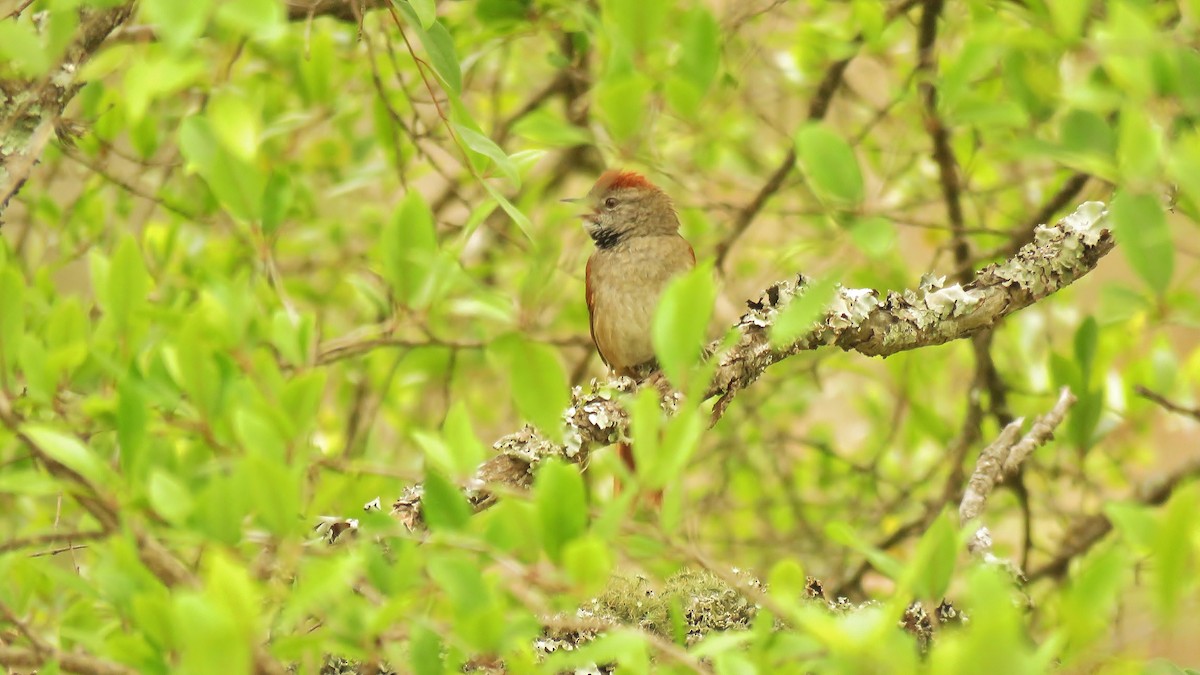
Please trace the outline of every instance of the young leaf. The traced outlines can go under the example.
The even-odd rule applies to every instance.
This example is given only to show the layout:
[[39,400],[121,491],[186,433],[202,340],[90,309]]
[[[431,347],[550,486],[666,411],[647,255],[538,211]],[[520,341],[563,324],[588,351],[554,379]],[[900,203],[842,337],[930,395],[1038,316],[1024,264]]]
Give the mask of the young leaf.
[[500,172],[515,185],[519,186],[520,178],[515,165],[507,154],[490,138],[476,130],[462,124],[454,123],[453,126],[466,146],[473,151],[491,159],[496,168]]
[[[25,325],[25,316],[24,297],[25,285],[23,277],[15,266],[0,268],[0,368],[11,371],[15,366]],[[2,378],[4,372],[0,372]]]
[[550,438],[561,434],[562,424],[561,418],[562,412],[569,404],[569,390],[566,371],[561,362],[557,351],[551,347],[515,337],[497,344],[497,347],[507,352],[514,399],[519,412]]
[[582,476],[577,467],[557,461],[551,461],[539,471],[535,488],[535,501],[545,549],[552,560],[561,561],[563,548],[585,531],[587,522],[587,506]]
[[1111,209],[1117,237],[1129,263],[1136,273],[1159,295],[1165,292],[1170,283],[1173,271],[1174,249],[1165,215],[1158,199],[1154,195],[1132,193],[1122,191],[1114,198]]
[[838,206],[849,207],[857,206],[864,198],[864,182],[854,151],[842,136],[819,123],[804,125],[796,134],[794,139],[800,166],[815,193],[823,200]]
[[22,432],[28,436],[36,447],[54,460],[64,465],[99,487],[104,486],[111,475],[111,471],[95,453],[74,436],[40,424],[30,424],[22,426]]
[[422,513],[425,521],[431,530],[459,530],[465,527],[471,515],[470,507],[460,490],[436,471],[427,471],[422,502]]
[[452,36],[440,22],[434,21],[428,26],[421,20],[414,6],[407,2],[393,0],[393,5],[397,7],[409,23],[416,31],[434,69],[442,81],[455,96],[462,93],[462,80],[461,69]]
[[435,231],[432,212],[419,192],[411,189],[406,194],[393,218],[385,225],[380,244],[384,277],[390,281],[397,299],[405,306],[423,307],[428,299],[426,290],[438,246]]
[[810,281],[805,288],[803,295],[794,298],[780,310],[770,331],[771,344],[777,347],[789,344],[810,330],[816,321],[821,317],[832,300],[837,285],[832,276],[827,278]]
[[127,332],[134,317],[146,305],[147,295],[150,288],[150,279],[145,267],[141,252],[135,239],[131,235],[127,234],[122,237],[114,255],[108,279],[108,305],[106,309],[110,312],[120,332]]
[[686,388],[688,370],[699,360],[707,337],[707,330],[716,297],[716,288],[712,276],[711,264],[705,263],[671,280],[661,297],[655,314],[652,333],[652,340],[659,365],[672,383],[677,387]]

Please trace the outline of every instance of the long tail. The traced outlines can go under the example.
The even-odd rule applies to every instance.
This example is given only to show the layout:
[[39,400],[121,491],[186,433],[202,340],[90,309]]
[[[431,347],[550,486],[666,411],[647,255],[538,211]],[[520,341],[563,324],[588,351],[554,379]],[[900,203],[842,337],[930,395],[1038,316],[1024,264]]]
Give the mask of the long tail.
[[[628,468],[631,473],[635,471],[636,465],[631,444],[627,442],[619,442],[617,446],[617,453],[623,464]],[[655,490],[646,495],[646,501],[650,507],[656,509],[660,508],[663,500],[663,490]],[[614,496],[620,495],[623,490],[623,486],[620,477],[616,476],[614,479]]]

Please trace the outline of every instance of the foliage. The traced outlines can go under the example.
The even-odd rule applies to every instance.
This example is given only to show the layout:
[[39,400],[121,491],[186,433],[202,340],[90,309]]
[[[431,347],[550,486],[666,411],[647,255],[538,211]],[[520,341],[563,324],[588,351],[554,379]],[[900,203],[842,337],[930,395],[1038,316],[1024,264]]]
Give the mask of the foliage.
[[[333,3],[272,0],[146,0],[101,43],[77,40],[88,19],[119,0],[37,0],[0,6],[0,186],[18,174],[43,117],[57,130],[0,218],[0,588],[0,643],[87,673],[72,653],[146,673],[318,670],[329,656],[421,674],[501,667],[531,673],[615,663],[624,673],[890,670],[1034,672],[1054,667],[1111,672],[1195,661],[1198,556],[1196,422],[1134,394],[1141,385],[1189,408],[1199,392],[1200,67],[1197,2],[1056,0],[931,2],[717,2],[510,0]],[[710,372],[697,353],[768,283],[804,271],[816,289],[785,313],[774,338],[785,341],[808,326],[835,285],[912,288],[927,271],[965,282],[980,265],[1006,256],[1087,198],[1108,202],[1119,251],[1084,281],[971,340],[875,360],[828,350],[789,358],[736,398],[716,427],[705,429],[712,403],[686,398],[669,419],[649,391],[627,397],[639,466],[632,477],[608,450],[594,453],[588,467],[548,462],[525,495],[508,493],[479,515],[460,489],[493,440],[530,422],[554,437],[573,386],[604,374],[588,338],[581,273],[591,246],[560,197],[580,195],[604,165],[641,168],[673,196],[702,266],[670,289],[653,333],[669,382],[696,393]],[[953,512],[979,452],[1014,416],[1044,414],[1065,385],[1080,399],[1056,441],[1036,451],[985,512],[1000,556],[1023,569],[1027,585],[969,556]],[[935,606],[945,595],[971,620],[940,632],[925,657],[896,622],[914,599]],[[421,481],[427,533],[358,506]],[[357,538],[330,548],[311,529],[324,514],[361,515]],[[808,574],[833,594],[879,603],[841,614],[804,596]],[[538,641],[586,629],[601,636],[578,652],[543,654]],[[572,624],[599,602],[622,627]],[[663,508],[647,511],[641,491],[666,487]],[[70,98],[59,119],[47,91]],[[615,473],[632,487],[618,495],[609,488]],[[735,566],[768,583],[743,585]],[[61,65],[87,51],[78,72]]]

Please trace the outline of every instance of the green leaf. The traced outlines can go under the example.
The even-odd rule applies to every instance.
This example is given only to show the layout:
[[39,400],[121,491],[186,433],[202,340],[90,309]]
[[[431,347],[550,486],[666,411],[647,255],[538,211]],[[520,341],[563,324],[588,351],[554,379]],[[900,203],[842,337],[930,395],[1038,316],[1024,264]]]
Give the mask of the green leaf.
[[785,558],[773,565],[767,579],[771,594],[780,598],[787,602],[794,602],[803,596],[807,582],[807,577],[798,561],[792,558]]
[[853,241],[858,248],[872,258],[880,258],[891,252],[895,245],[897,238],[896,228],[890,219],[880,216],[869,216],[865,217],[857,217],[851,220],[848,227]]
[[552,560],[561,561],[563,548],[586,530],[588,514],[583,481],[578,466],[551,459],[539,470],[535,484],[534,497],[545,550]]
[[576,584],[580,586],[583,593],[594,594],[601,592],[609,582],[613,570],[614,562],[611,544],[595,536],[587,535],[569,542],[562,551],[563,566],[569,578]]
[[473,151],[492,160],[496,168],[516,186],[520,186],[520,178],[515,165],[507,154],[490,138],[476,130],[462,124],[454,123],[453,126],[465,145]]
[[1114,160],[1116,141],[1109,123],[1095,113],[1086,110],[1072,109],[1062,120],[1060,126],[1060,144],[1067,153],[1076,157],[1083,167],[1095,167],[1097,173],[1109,174]]
[[296,191],[291,175],[272,170],[264,191],[262,213],[262,231],[269,236],[275,233],[286,218],[293,203]]
[[632,448],[638,473],[645,475],[660,455],[661,440],[660,433],[662,426],[662,413],[657,392],[650,386],[639,389],[630,410],[630,435],[633,439]]
[[190,0],[186,2],[179,2],[175,0],[144,0],[140,6],[144,19],[154,27],[154,35],[175,52],[194,49],[196,40],[203,34],[212,10],[212,0]]
[[800,167],[813,190],[821,199],[838,206],[851,207],[857,206],[864,197],[864,182],[854,151],[846,141],[837,133],[820,123],[804,125],[796,134],[794,139]]
[[452,404],[446,416],[442,429],[442,434],[453,453],[455,474],[468,475],[484,460],[486,453],[484,446],[478,439],[472,427],[468,409],[464,401],[460,400]]
[[637,51],[646,51],[660,44],[664,31],[671,4],[662,0],[604,0],[601,4],[601,15],[614,26],[615,32],[610,31],[609,36],[622,41],[622,48],[631,48]]
[[152,508],[160,515],[168,521],[176,525],[184,523],[193,510],[195,505],[192,493],[188,486],[172,475],[162,470],[156,469],[151,472],[147,487],[147,494]]
[[812,280],[805,286],[803,295],[794,298],[780,310],[770,331],[770,338],[772,346],[779,347],[790,344],[813,329],[815,322],[822,317],[833,299],[837,284],[831,277]]
[[391,283],[397,299],[404,305],[418,308],[426,305],[429,300],[430,277],[438,248],[432,212],[419,192],[411,189],[406,194],[394,216],[385,226],[380,247],[384,267],[383,274]]
[[1111,502],[1103,506],[1104,512],[1111,522],[1116,530],[1131,546],[1139,554],[1145,554],[1150,552],[1158,539],[1159,525],[1154,516],[1153,512],[1150,508],[1140,504],[1127,502]]
[[417,17],[422,28],[428,30],[434,23],[437,19],[437,14],[435,0],[407,0]]
[[5,20],[0,22],[0,55],[6,64],[11,64],[13,70],[22,75],[35,78],[40,77],[49,71],[53,64],[55,56],[48,51],[35,31],[33,23],[28,21]]
[[1200,504],[1200,491],[1194,483],[1177,490],[1171,497],[1164,511],[1153,549],[1153,560],[1154,596],[1165,620],[1175,618],[1182,598],[1190,596],[1195,584],[1196,545],[1195,540],[1195,515]]
[[571,124],[564,119],[560,113],[544,108],[540,108],[524,116],[513,125],[512,133],[537,144],[552,147],[570,147],[590,143],[594,140],[588,130]]
[[105,486],[112,473],[101,459],[74,436],[41,424],[27,424],[20,429],[27,435],[36,447],[52,459],[74,471],[98,487]]
[[1071,44],[1078,42],[1083,36],[1083,25],[1092,4],[1092,0],[1055,0],[1046,3],[1056,35]]
[[127,333],[133,320],[147,304],[147,296],[151,285],[149,275],[145,267],[140,248],[132,235],[124,234],[114,254],[108,279],[107,308],[121,333]]
[[496,188],[486,180],[482,180],[481,183],[485,189],[490,195],[521,230],[524,235],[532,241],[533,237],[531,233],[532,229],[532,224],[527,217],[518,209]]
[[716,19],[706,7],[697,7],[686,14],[683,24],[683,32],[680,44],[677,69],[701,94],[707,91],[716,75],[720,63],[721,49],[720,31]]
[[266,177],[261,170],[228,151],[218,140],[208,119],[202,116],[196,115],[185,119],[180,126],[179,137],[180,150],[190,164],[206,182],[219,202],[233,215],[244,220],[255,221],[260,217]]
[[409,646],[410,664],[417,675],[440,675],[446,671],[442,660],[443,648],[438,632],[418,623],[410,630],[410,642]]
[[865,542],[858,533],[845,523],[835,521],[826,525],[825,530],[827,536],[835,542],[857,551],[865,557],[877,571],[894,580],[898,580],[904,577],[905,569],[903,565],[893,557],[885,552]]
[[141,392],[139,384],[131,374],[121,379],[118,388],[118,399],[116,420],[117,436],[120,453],[120,465],[125,474],[135,481],[143,477],[145,444],[148,420],[147,408],[148,404]]
[[594,97],[598,113],[612,137],[619,143],[623,143],[644,131],[645,112],[647,108],[647,99],[653,88],[653,83],[647,76],[634,72],[604,78],[599,82],[595,90]]
[[711,263],[706,262],[672,279],[661,295],[655,314],[652,332],[652,340],[658,363],[673,385],[683,389],[687,388],[689,369],[699,361],[707,340],[708,328],[716,298],[716,287],[713,279]]
[[259,150],[262,122],[261,113],[253,108],[243,93],[236,92],[230,89],[222,89],[212,94],[205,110],[205,116],[209,123],[213,133],[221,143],[225,150],[235,157],[248,163],[253,163]]
[[285,23],[284,4],[271,0],[237,0],[233,2],[222,2],[217,11],[217,19],[220,24],[251,38],[269,40],[282,35],[286,27]]
[[461,491],[436,471],[427,471],[422,500],[422,513],[425,521],[431,530],[459,530],[466,526],[471,515],[471,509]]
[[1113,200],[1111,209],[1116,237],[1132,268],[1152,290],[1161,295],[1167,290],[1172,277],[1174,258],[1174,249],[1163,208],[1157,197],[1147,194],[1138,194],[1122,191]]
[[0,267],[0,378],[4,377],[5,373],[13,371],[17,362],[21,340],[25,327],[25,316],[24,297],[25,285],[23,276],[15,266]]
[[1127,105],[1121,111],[1118,129],[1117,166],[1126,187],[1131,187],[1140,184],[1153,186],[1160,172],[1159,166],[1162,149],[1161,135],[1143,107],[1135,105]]
[[393,0],[393,4],[399,9],[411,26],[415,29],[422,44],[437,75],[453,94],[458,95],[462,93],[462,77],[460,64],[456,52],[453,38],[442,23],[434,21],[426,28],[412,4]]
[[542,433],[552,438],[560,435],[563,425],[561,415],[570,402],[567,374],[560,360],[557,350],[547,345],[530,342],[514,335],[496,343],[496,347],[504,352],[508,362],[514,400],[521,415],[532,422]]
[[1098,325],[1094,316],[1089,315],[1080,325],[1075,334],[1074,347],[1076,361],[1079,366],[1083,387],[1087,388],[1092,380],[1092,370],[1098,343]]
[[955,568],[960,547],[958,539],[958,530],[952,519],[949,511],[944,511],[922,536],[913,559],[908,565],[908,585],[918,597],[936,601],[943,598],[948,588]]

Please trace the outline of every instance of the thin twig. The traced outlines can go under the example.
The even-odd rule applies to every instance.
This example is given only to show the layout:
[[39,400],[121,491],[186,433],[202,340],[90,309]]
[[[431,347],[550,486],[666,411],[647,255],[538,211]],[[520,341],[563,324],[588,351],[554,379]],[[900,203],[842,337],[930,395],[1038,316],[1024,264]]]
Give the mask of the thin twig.
[[1175,403],[1161,395],[1143,386],[1139,385],[1134,388],[1135,393],[1142,397],[1152,401],[1167,410],[1171,412],[1190,417],[1200,422],[1200,407],[1194,408],[1189,408]]

